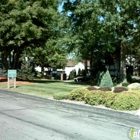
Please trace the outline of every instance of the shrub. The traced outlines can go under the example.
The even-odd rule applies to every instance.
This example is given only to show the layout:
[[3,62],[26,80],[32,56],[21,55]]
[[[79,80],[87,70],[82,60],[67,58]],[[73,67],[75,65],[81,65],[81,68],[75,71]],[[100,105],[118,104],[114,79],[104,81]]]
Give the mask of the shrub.
[[92,86],[87,88],[89,90],[98,90],[96,87]]
[[108,93],[104,100],[105,100],[105,106],[110,108],[114,102],[117,95],[117,94],[112,92],[108,92]]
[[32,67],[31,63],[25,61],[25,63],[24,61],[21,65],[21,70],[18,70],[18,73],[17,78],[21,80],[33,80],[35,73],[34,71],[33,73],[33,65]]
[[110,87],[114,86],[113,85],[112,79],[108,70],[104,71],[106,72],[101,72],[99,75],[97,85],[101,87],[106,87],[106,86]]
[[69,96],[69,99],[74,100],[81,101],[85,100],[84,99],[85,94],[89,92],[89,90],[85,88],[80,88],[72,90]]
[[76,76],[76,70],[73,70],[70,72],[69,79],[74,79]]
[[60,74],[58,74],[54,77],[55,79],[56,80],[60,80]]
[[39,73],[37,70],[36,75],[36,77],[39,78],[41,78],[42,75],[40,71]]
[[100,103],[100,99],[101,101],[100,96],[100,92],[102,91],[98,92],[100,91],[93,91],[95,92],[91,92],[86,94],[85,95],[84,99],[85,97],[85,103],[92,105],[99,105]]
[[104,72],[101,72],[99,71],[96,76],[97,85],[99,86],[101,79],[103,76]]
[[115,87],[113,92],[118,93],[125,91],[127,91],[129,90],[125,87]]
[[135,110],[139,108],[140,106],[140,101],[137,95],[136,95],[129,93],[120,93],[122,94],[118,94],[115,99],[114,103],[111,105],[113,106],[109,106],[113,109],[120,110]]
[[136,95],[139,99],[140,101],[140,92],[138,91],[123,91],[125,92],[121,92],[121,94],[129,94]]
[[82,71],[79,67],[78,72],[78,74],[76,75],[81,76],[82,75]]
[[130,83],[122,83],[122,86],[127,87],[129,84]]
[[126,76],[128,82],[131,83],[133,82],[132,76],[129,74],[127,74],[127,78]]
[[110,91],[113,90],[109,87],[101,87],[97,90],[106,91]]
[[61,92],[63,93],[58,93],[54,95],[53,96],[54,99],[59,100],[65,99],[69,99],[69,93],[65,93]]
[[105,103],[107,95],[108,97],[108,92],[104,92],[99,90],[94,90],[96,91],[93,90],[89,92],[90,93],[85,94],[85,103],[92,105],[106,104]]

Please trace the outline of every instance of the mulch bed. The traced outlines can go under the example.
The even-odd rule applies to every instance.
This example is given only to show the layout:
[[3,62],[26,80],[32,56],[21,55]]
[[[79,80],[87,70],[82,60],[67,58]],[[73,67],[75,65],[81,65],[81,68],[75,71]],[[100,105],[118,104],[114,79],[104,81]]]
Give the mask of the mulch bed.
[[[17,79],[16,84],[35,84],[33,82],[23,81],[18,80]],[[0,84],[7,84],[7,78],[2,76],[0,76]],[[10,80],[10,83],[14,81]]]

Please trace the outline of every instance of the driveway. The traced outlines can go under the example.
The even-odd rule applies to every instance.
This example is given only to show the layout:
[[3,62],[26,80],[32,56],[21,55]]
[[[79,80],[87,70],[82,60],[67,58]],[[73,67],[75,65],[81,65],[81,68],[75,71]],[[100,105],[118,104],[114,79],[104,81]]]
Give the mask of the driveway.
[[140,130],[140,116],[108,110],[84,105],[80,105],[58,101],[46,99],[41,98],[22,94],[9,92],[0,90],[0,140],[128,140],[128,133],[130,133],[130,129],[133,127],[135,131]]

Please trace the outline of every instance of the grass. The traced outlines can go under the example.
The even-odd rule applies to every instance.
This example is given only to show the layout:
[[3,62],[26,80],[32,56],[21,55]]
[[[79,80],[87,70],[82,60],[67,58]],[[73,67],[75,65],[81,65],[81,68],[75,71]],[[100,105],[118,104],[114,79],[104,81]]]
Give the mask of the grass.
[[71,91],[76,88],[81,87],[87,87],[88,85],[81,83],[70,82],[66,82],[55,80],[35,80],[31,81],[31,83],[23,84],[18,84],[18,81],[16,87],[18,88],[13,88],[13,83],[10,84],[10,88],[8,90],[6,82],[4,85],[1,81],[0,85],[0,89],[16,92],[32,95],[48,98],[52,98],[53,96],[57,98],[55,99],[59,99],[59,97],[67,96],[70,92]]
[[61,93],[56,93],[53,97],[55,98],[53,99],[60,100],[65,99],[69,99],[69,93],[65,92],[59,92]]

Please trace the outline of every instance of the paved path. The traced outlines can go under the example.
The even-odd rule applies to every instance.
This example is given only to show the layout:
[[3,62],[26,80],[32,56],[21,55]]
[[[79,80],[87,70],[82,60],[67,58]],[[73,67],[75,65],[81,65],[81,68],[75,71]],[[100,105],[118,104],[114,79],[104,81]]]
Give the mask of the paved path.
[[8,92],[0,90],[0,140],[128,140],[127,134],[130,128],[134,127],[136,131],[140,129],[140,117],[134,115],[96,108],[88,106],[82,105],[78,105],[56,101],[45,99],[39,98],[32,96],[21,94]]

